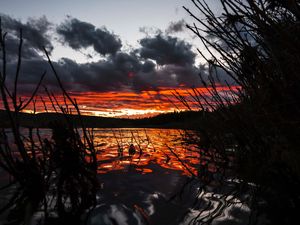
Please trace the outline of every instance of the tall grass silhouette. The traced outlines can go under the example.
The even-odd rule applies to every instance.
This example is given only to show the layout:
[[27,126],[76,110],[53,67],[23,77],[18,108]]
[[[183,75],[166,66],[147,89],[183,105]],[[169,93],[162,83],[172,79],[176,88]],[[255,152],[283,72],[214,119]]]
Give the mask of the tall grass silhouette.
[[[86,128],[82,120],[78,129],[69,118],[74,113],[80,117],[80,112],[76,100],[71,98],[64,88],[45,48],[44,51],[55,78],[65,100],[63,105],[58,103],[53,93],[45,89],[45,93],[51,103],[52,110],[61,113],[65,120],[51,123],[52,136],[43,139],[38,128],[28,128],[28,136],[24,136],[19,119],[20,112],[31,104],[35,105],[38,100],[44,101],[36,95],[47,72],[43,72],[39,81],[30,98],[24,100],[19,96],[18,89],[19,79],[21,75],[22,53],[23,40],[21,30],[15,74],[12,85],[8,83],[7,64],[6,39],[7,33],[3,31],[0,20],[0,42],[2,55],[1,60],[0,86],[1,98],[11,126],[11,136],[8,129],[1,129],[0,158],[0,166],[10,178],[8,183],[3,186],[0,190],[3,194],[7,193],[6,200],[1,204],[0,213],[6,213],[7,224],[30,224],[35,218],[46,224],[81,224],[85,214],[96,205],[96,191],[98,186],[96,153],[93,143],[93,136],[92,131]],[[48,105],[44,104],[46,110],[51,110]],[[7,87],[12,87],[12,91]]]

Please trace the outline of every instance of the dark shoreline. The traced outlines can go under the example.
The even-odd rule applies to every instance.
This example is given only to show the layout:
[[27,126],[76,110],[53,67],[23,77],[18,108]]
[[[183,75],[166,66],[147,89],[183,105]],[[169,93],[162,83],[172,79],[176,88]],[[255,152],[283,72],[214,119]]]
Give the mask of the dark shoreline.
[[[66,117],[65,115],[58,113],[39,113],[35,114],[23,113],[19,113],[18,117],[20,122],[20,127],[31,128],[51,128],[54,124],[59,123],[67,124],[66,120],[71,121],[74,127],[81,127],[81,122],[83,122],[86,128],[152,128],[175,129],[196,129],[200,127],[200,123],[198,119],[202,114],[198,112],[175,112],[173,113],[160,114],[156,116],[147,118],[133,119],[118,118],[106,117],[88,116],[84,115],[80,116],[76,115],[69,115]],[[5,110],[0,110],[0,128],[11,128],[9,118]]]

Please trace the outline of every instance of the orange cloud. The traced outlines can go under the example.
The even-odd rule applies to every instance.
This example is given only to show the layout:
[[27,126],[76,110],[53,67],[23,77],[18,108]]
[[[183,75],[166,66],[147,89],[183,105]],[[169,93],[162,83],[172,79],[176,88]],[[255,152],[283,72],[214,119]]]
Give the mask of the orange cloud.
[[[200,105],[195,96],[200,94],[207,97],[207,102],[200,100],[201,104],[208,107],[207,103],[214,105],[214,100],[212,90],[212,88],[201,88],[191,89],[185,88],[171,89],[162,87],[157,91],[152,90],[150,91],[142,91],[138,93],[134,92],[101,92],[103,93],[95,92],[73,92],[69,95],[76,100],[83,114],[105,116],[129,117],[140,116],[138,117],[153,115],[165,112],[171,112],[175,110],[185,110],[189,107],[192,109],[200,109]],[[60,95],[56,95],[54,100],[52,96],[51,99],[45,95],[36,98],[35,106],[31,103],[26,110],[33,111],[35,107],[36,112],[41,112],[48,111],[52,112],[59,109],[57,102],[61,107],[66,107],[64,98]],[[218,93],[225,96],[233,90],[235,90],[239,87],[218,86],[217,89]],[[181,98],[185,99],[187,105],[184,105],[180,99]],[[30,98],[27,96],[23,96],[23,99]],[[3,108],[2,102],[0,102],[0,107]],[[67,107],[73,108],[71,105]]]

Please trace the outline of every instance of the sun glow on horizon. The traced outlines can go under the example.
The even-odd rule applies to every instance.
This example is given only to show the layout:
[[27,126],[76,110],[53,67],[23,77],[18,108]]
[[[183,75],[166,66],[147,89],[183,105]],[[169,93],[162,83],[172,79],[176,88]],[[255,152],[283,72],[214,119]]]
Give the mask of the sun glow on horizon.
[[[74,92],[70,93],[70,96],[77,101],[81,114],[84,115],[108,117],[127,118],[140,118],[154,116],[163,113],[186,110],[189,108],[177,97],[180,96],[184,98],[190,109],[197,110],[201,108],[199,103],[192,95],[200,92],[202,96],[208,96],[206,100],[200,103],[205,107],[210,107],[206,104],[214,104],[214,100],[210,89],[200,87],[195,89],[185,88],[172,89],[168,88],[162,88],[157,91],[152,90],[139,92],[139,93],[130,91],[114,92],[113,91],[100,93],[96,92]],[[44,102],[40,101],[36,101],[34,107],[32,103],[25,109],[21,112],[32,113],[53,112],[60,111],[60,107],[67,109],[71,109],[74,114],[76,109],[70,104],[66,106],[64,97],[60,95],[56,95],[55,97],[59,106],[58,106],[46,96],[42,96]],[[236,89],[239,87],[231,86],[233,87],[221,86],[216,88],[222,97],[232,94],[232,90]],[[3,108],[1,101],[0,103],[0,108]],[[28,98],[25,95],[24,98]]]
[[108,112],[102,111],[89,111],[88,113],[95,116],[111,117],[124,118],[137,118],[153,116],[164,113],[175,111],[173,110],[166,111],[162,110],[148,109],[135,109],[125,108],[117,111],[113,111],[113,110]]

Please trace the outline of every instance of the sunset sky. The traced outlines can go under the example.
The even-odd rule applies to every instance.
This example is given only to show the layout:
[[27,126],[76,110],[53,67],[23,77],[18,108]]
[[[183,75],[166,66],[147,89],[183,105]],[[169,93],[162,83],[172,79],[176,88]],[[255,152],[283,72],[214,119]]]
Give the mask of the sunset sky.
[[[2,19],[2,30],[8,32],[6,43],[7,51],[8,75],[15,73],[17,51],[18,47],[18,30],[22,27],[24,43],[22,54],[22,63],[19,90],[19,95],[24,98],[30,96],[42,73],[47,72],[43,85],[57,97],[58,101],[63,102],[60,91],[57,87],[57,83],[42,51],[42,46],[46,47],[66,89],[78,102],[82,111],[86,114],[108,116],[142,116],[171,111],[184,107],[176,102],[173,95],[175,90],[182,95],[188,97],[192,87],[205,94],[206,90],[202,86],[199,73],[205,77],[209,74],[203,60],[197,54],[197,48],[201,48],[199,41],[184,25],[194,22],[181,6],[194,9],[193,4],[188,0],[91,0],[87,1],[77,0],[62,1],[54,0],[50,1],[42,0],[1,0],[0,14]],[[51,111],[49,100],[42,87],[39,93],[49,111]],[[42,101],[37,101],[37,112],[46,111]],[[220,86],[224,85],[226,77],[219,71],[221,75]],[[211,1],[212,6],[215,10],[219,10],[218,6],[214,5],[216,1]],[[13,76],[8,76],[8,83],[12,81]]]

